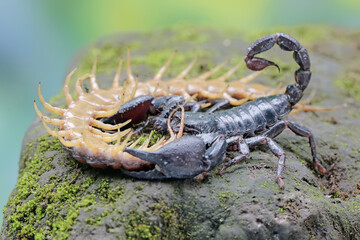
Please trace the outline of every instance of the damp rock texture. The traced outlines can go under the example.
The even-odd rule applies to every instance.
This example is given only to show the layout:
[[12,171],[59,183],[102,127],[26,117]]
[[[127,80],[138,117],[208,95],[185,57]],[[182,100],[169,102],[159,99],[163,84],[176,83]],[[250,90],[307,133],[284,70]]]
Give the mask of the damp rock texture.
[[[337,29],[322,26],[290,29],[274,29],[249,35],[231,31],[216,31],[185,27],[144,34],[123,34],[102,39],[79,53],[71,63],[72,67],[79,66],[79,71],[72,81],[71,89],[77,76],[91,71],[92,60],[98,55],[98,84],[104,88],[109,87],[119,59],[126,56],[127,47],[131,49],[133,72],[142,80],[150,79],[176,48],[178,52],[163,79],[176,75],[197,55],[198,61],[190,76],[195,76],[228,59],[228,63],[219,75],[243,60],[247,48],[251,42],[262,36],[279,31],[287,32],[307,48],[311,58],[313,77],[305,93],[305,98],[316,89],[313,105],[339,108],[329,112],[302,112],[288,118],[310,128],[315,136],[320,161],[329,171],[324,177],[313,169],[307,139],[295,135],[287,129],[275,139],[283,148],[288,156],[283,177],[286,186],[284,190],[279,189],[275,181],[277,159],[265,146],[255,149],[248,160],[226,170],[222,177],[216,175],[216,169],[208,174],[202,182],[195,180],[145,181],[137,180],[124,176],[118,171],[107,169],[94,169],[79,163],[63,149],[59,141],[48,135],[38,118],[32,123],[24,139],[18,181],[4,210],[4,218],[0,239],[360,239],[360,101],[360,31]],[[286,85],[294,82],[293,76],[297,66],[290,53],[280,50],[276,45],[273,50],[261,55],[278,63],[282,71],[278,73],[276,69],[268,69],[254,81],[276,88],[281,81]],[[243,66],[230,79],[235,80],[252,73]],[[60,93],[50,101],[55,105],[65,107],[64,95]],[[237,153],[228,153],[229,159]],[[42,91],[46,91],[46,82]]]

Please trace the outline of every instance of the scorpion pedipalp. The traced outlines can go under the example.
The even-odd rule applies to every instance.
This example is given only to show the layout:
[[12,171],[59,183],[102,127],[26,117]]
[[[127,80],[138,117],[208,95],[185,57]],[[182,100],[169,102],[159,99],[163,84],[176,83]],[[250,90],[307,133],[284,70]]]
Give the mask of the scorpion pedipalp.
[[156,165],[154,169],[147,171],[127,171],[122,169],[122,172],[126,175],[137,178],[144,179],[158,179],[158,180],[171,178],[180,179],[192,178],[202,173],[210,170],[221,163],[224,160],[227,146],[225,139],[222,137],[217,137],[213,142],[209,148],[207,148],[205,143],[201,136],[184,136],[163,146],[156,151],[152,152],[129,148],[125,148],[124,151],[136,157]]

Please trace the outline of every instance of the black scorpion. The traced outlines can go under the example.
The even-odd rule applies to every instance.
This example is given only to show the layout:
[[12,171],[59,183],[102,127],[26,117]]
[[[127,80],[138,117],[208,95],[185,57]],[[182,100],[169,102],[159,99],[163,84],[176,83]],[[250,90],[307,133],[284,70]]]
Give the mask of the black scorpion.
[[[269,66],[275,66],[280,70],[277,64],[265,59],[254,56],[260,53],[266,51],[273,47],[275,43],[282,49],[286,51],[293,51],[293,56],[296,62],[300,67],[295,73],[295,83],[287,86],[285,93],[256,99],[241,106],[215,112],[216,108],[212,108],[210,112],[185,112],[184,132],[190,136],[185,136],[174,141],[153,152],[148,152],[128,148],[124,150],[132,155],[157,165],[154,169],[147,171],[131,171],[121,170],[126,174],[133,177],[145,179],[190,178],[214,168],[224,161],[227,148],[236,144],[240,154],[225,164],[217,174],[221,174],[225,169],[249,157],[251,148],[260,145],[266,144],[274,155],[279,158],[278,163],[276,179],[280,188],[285,188],[281,175],[285,165],[286,154],[273,139],[281,133],[284,129],[288,128],[297,135],[308,138],[314,166],[321,174],[325,174],[326,170],[319,162],[317,158],[315,141],[313,135],[309,129],[295,122],[288,120],[283,120],[291,111],[293,106],[302,98],[303,92],[308,85],[311,77],[309,56],[306,49],[295,39],[284,33],[277,33],[261,38],[253,43],[248,49],[245,61],[248,68],[255,71],[261,70]],[[167,131],[164,123],[168,119],[163,116],[154,118],[154,125],[158,130]],[[170,124],[175,130],[179,128],[180,121],[178,112]]]

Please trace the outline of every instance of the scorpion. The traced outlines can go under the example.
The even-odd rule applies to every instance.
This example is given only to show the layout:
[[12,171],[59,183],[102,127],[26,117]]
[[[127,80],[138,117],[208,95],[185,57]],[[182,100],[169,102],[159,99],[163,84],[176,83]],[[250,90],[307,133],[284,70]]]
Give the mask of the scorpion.
[[[229,167],[244,160],[250,156],[250,149],[260,145],[267,145],[271,151],[278,159],[277,175],[275,179],[282,190],[285,186],[281,176],[285,166],[286,154],[282,149],[273,139],[287,128],[297,135],[308,138],[314,167],[324,176],[326,169],[321,165],[317,157],[316,146],[313,134],[309,129],[291,120],[284,120],[289,114],[295,104],[299,102],[311,79],[310,60],[307,51],[297,40],[285,33],[276,33],[261,38],[254,42],[248,49],[245,58],[246,65],[250,70],[259,71],[270,66],[275,66],[280,70],[279,66],[275,63],[266,59],[254,56],[270,49],[276,44],[284,51],[293,51],[293,57],[299,66],[295,73],[295,84],[287,85],[285,93],[255,99],[240,106],[221,111],[199,112],[182,112],[183,118],[178,112],[174,114],[174,119],[159,117],[153,120],[154,128],[161,131],[172,131],[171,127],[177,131],[184,131],[185,136],[179,138],[163,146],[155,151],[147,151],[131,148],[124,148],[124,152],[155,165],[155,168],[145,171],[129,171],[125,169],[120,169],[123,173],[129,176],[141,179],[165,179],[174,178],[178,179],[191,178],[213,169],[224,162],[227,149],[232,146],[236,146],[240,154],[224,164],[218,172],[219,176]],[[168,127],[163,123],[169,121]]]
[[[68,108],[66,109],[55,107],[46,102],[41,93],[41,84],[38,85],[38,93],[40,101],[49,112],[60,115],[61,119],[49,118],[39,111],[35,101],[34,106],[36,113],[41,119],[47,132],[60,140],[64,148],[69,151],[76,160],[97,168],[111,167],[120,170],[126,175],[143,179],[191,178],[215,168],[224,162],[227,149],[236,145],[241,154],[225,164],[219,172],[220,175],[226,168],[247,158],[251,148],[261,144],[267,144],[271,150],[280,160],[276,179],[280,187],[285,187],[281,177],[285,162],[285,153],[272,139],[282,132],[285,128],[289,128],[298,135],[308,137],[312,152],[314,165],[323,175],[326,171],[317,160],[315,142],[310,130],[292,121],[283,120],[298,104],[311,78],[309,57],[306,50],[293,38],[283,33],[278,33],[260,39],[250,46],[245,61],[248,68],[259,72],[269,66],[278,66],[274,63],[254,56],[269,49],[276,43],[284,50],[293,51],[295,60],[301,67],[295,72],[296,83],[287,87],[285,94],[269,95],[277,93],[279,89],[266,89],[255,93],[246,88],[246,84],[257,76],[257,72],[237,81],[225,82],[236,70],[240,65],[235,66],[217,79],[207,79],[223,67],[225,62],[188,82],[184,78],[196,62],[196,58],[176,77],[160,84],[162,76],[174,57],[175,52],[155,75],[153,79],[141,83],[132,74],[130,63],[130,52],[128,51],[126,71],[127,81],[121,86],[119,80],[123,61],[121,59],[114,78],[112,86],[109,90],[100,89],[96,81],[96,59],[91,73],[79,77],[75,84],[75,90],[78,96],[75,100],[69,91],[70,80],[76,69],[69,73],[64,83],[64,93]],[[170,134],[170,138],[161,137],[155,144],[150,144],[152,132],[148,135],[141,132],[150,123],[158,131]],[[306,102],[301,104],[296,110],[305,111],[332,110],[308,107]],[[91,92],[83,91],[81,84],[86,78],[90,80]],[[213,105],[205,112],[198,111],[208,105]],[[133,127],[144,121],[144,124],[134,131]],[[142,135],[135,140],[129,140],[138,133]],[[229,105],[230,109],[221,111],[217,110]],[[143,136],[147,137],[143,144],[139,144]],[[47,124],[59,126],[52,130]],[[175,112],[178,108],[182,109],[181,113]],[[193,101],[197,95],[200,101]],[[154,118],[147,118],[152,114]],[[254,84],[254,89],[258,89]]]

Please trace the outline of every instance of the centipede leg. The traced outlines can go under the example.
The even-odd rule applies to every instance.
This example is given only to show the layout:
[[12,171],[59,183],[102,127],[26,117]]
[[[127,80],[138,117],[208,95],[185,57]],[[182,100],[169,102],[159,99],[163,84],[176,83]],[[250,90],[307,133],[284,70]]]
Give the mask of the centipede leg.
[[162,66],[154,77],[154,79],[156,82],[160,81],[163,75],[171,63],[174,57],[177,52],[176,49],[171,55],[165,64]]
[[98,60],[96,56],[95,58],[92,69],[92,73],[90,78],[91,86],[92,90],[98,90],[99,88],[99,87],[96,81],[96,74],[97,60]]
[[236,99],[232,97],[227,93],[224,93],[223,96],[225,99],[229,101],[230,105],[235,106],[239,106],[245,103],[250,100],[250,99],[252,96],[252,94],[247,95],[245,98],[240,99]]
[[217,72],[227,64],[228,60],[227,60],[222,63],[216,66],[212,69],[207,72],[204,73],[197,78],[203,80],[210,78],[209,77],[213,75]]
[[55,107],[50,104],[46,102],[41,93],[41,85],[39,81],[38,88],[38,94],[40,101],[45,108],[49,111],[56,114],[61,115],[65,112],[65,110],[57,107]]
[[73,101],[72,97],[69,90],[69,86],[71,78],[74,73],[77,69],[78,68],[74,68],[67,76],[65,80],[65,83],[63,89],[64,89],[64,93],[67,104],[70,105]]
[[38,108],[35,101],[34,102],[34,107],[37,114],[42,120],[43,121],[47,123],[55,125],[60,126],[64,124],[64,120],[56,119],[52,119],[48,117],[43,115]]
[[132,73],[131,67],[130,50],[128,47],[127,54],[127,66],[126,70],[127,80],[130,86],[133,86],[135,83],[135,78]]
[[185,77],[190,71],[193,67],[196,61],[197,61],[197,57],[195,57],[189,65],[181,72],[174,78],[177,79],[184,79]]
[[122,67],[123,61],[123,59],[121,58],[117,69],[115,74],[112,86],[112,88],[116,88],[119,87],[119,81]]

